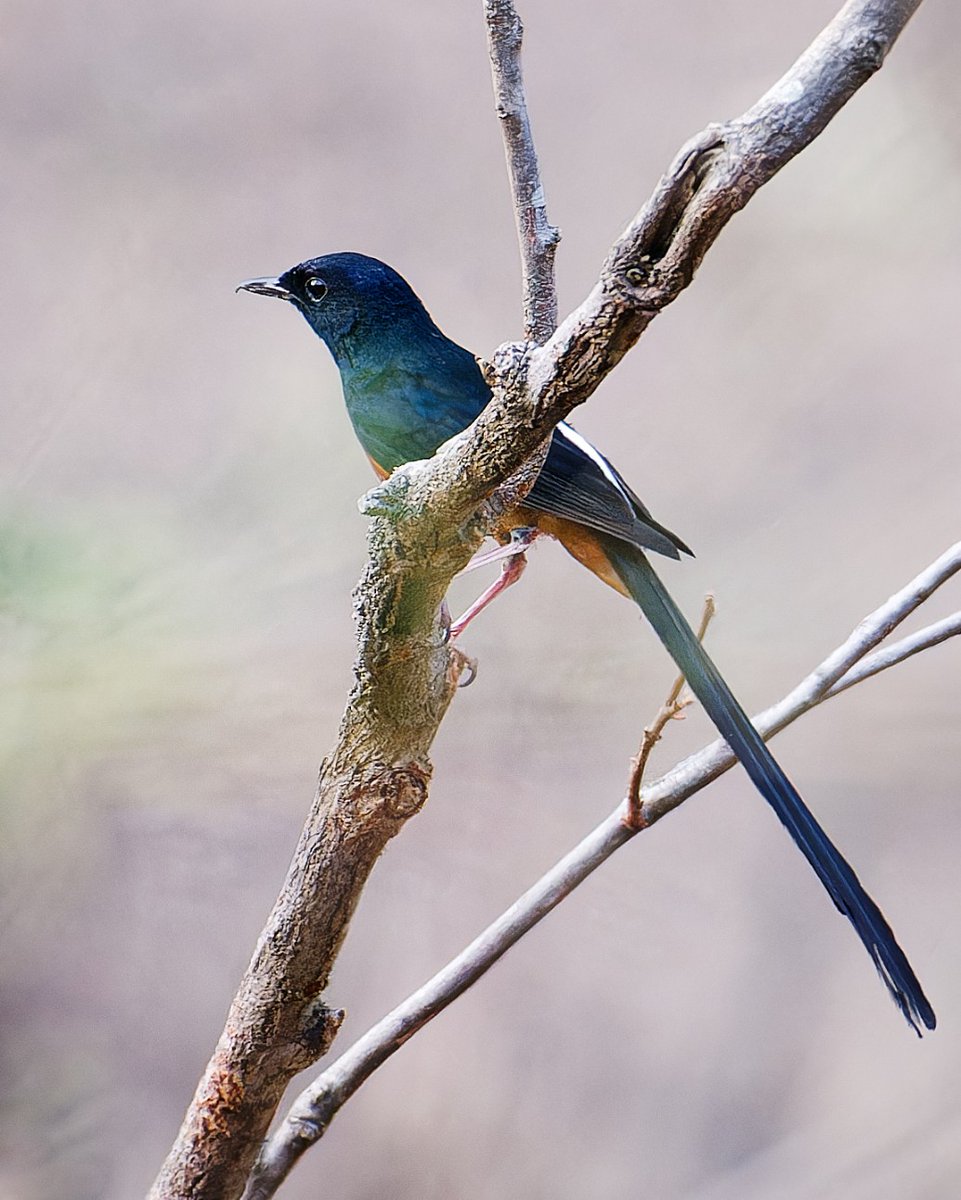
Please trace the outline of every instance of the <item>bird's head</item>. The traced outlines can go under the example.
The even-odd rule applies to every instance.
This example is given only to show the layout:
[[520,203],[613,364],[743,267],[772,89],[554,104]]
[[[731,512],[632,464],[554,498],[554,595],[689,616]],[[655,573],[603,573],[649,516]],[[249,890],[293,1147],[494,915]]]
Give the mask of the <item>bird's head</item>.
[[401,275],[380,260],[355,253],[337,253],[308,260],[291,268],[278,277],[253,279],[241,283],[237,289],[286,300],[299,309],[318,336],[323,338],[340,366],[371,354],[381,342],[393,340],[403,329],[430,327],[432,323],[419,299]]

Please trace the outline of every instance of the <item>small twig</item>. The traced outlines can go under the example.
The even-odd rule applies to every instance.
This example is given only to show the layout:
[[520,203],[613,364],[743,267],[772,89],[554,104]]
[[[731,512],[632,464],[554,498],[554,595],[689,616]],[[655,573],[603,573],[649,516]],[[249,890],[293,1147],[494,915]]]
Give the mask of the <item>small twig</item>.
[[[667,698],[650,725],[645,727],[637,755],[632,759],[627,794],[627,809],[625,821],[633,829],[642,828],[643,815],[640,797],[641,784],[649,757],[669,721],[680,718],[684,709],[693,703],[693,696],[680,696],[685,683],[685,677],[681,673],[676,679]],[[703,643],[709,624],[716,611],[714,597],[709,593],[706,597],[697,636],[699,641]]]
[[827,691],[826,697],[833,697],[868,678],[920,652],[961,633],[961,610],[946,618],[873,653],[863,659]]
[[557,326],[558,308],[553,256],[561,233],[548,220],[545,194],[540,179],[538,162],[528,115],[520,58],[524,29],[511,0],[484,0],[496,107],[503,135],[522,262],[525,338],[540,345],[549,338]]
[[[264,1145],[243,1200],[270,1200],[303,1153],[321,1138],[341,1107],[391,1055],[489,970],[504,954],[619,848],[732,766],[735,760],[724,743],[719,743],[727,755],[719,758],[718,744],[697,753],[648,787],[639,825],[629,828],[623,803],[444,968],[373,1027],[298,1096],[282,1124]],[[859,624],[848,639],[779,703],[752,720],[766,739],[824,700],[930,646],[961,633],[961,613],[933,625],[883,651],[871,654],[870,649],[936,589],[961,568],[961,541]],[[840,678],[833,675],[840,660],[848,663]]]

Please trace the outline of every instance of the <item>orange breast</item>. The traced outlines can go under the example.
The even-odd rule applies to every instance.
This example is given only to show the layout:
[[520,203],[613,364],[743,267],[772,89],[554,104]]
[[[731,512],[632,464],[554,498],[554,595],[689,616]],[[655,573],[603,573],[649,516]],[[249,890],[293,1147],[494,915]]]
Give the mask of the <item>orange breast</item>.
[[509,528],[521,526],[531,526],[559,541],[574,558],[609,586],[625,596],[629,593],[598,542],[596,534],[588,528],[570,520],[522,506],[510,513],[508,522],[502,522],[497,532],[502,536],[506,533],[509,537]]
[[380,480],[386,479],[390,473],[382,468],[370,455],[367,455],[369,461],[375,473]]

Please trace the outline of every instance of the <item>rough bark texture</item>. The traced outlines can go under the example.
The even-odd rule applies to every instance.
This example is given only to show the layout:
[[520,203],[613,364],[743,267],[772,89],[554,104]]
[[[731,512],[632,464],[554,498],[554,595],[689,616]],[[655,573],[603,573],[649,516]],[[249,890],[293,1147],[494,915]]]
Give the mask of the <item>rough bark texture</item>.
[[151,1197],[239,1197],[273,1114],[290,1079],[327,1052],[344,1014],[326,1005],[321,996],[363,885],[386,843],[425,802],[430,778],[429,746],[457,683],[463,661],[446,647],[436,616],[451,574],[470,553],[455,530],[448,537],[455,555],[444,553],[426,527],[394,510],[392,519],[375,516],[370,533],[372,558],[355,596],[359,643],[355,682],[334,751],[321,767],[318,789],[288,875],[233,1002],[221,1038],[197,1090],[172,1154],[152,1189]]

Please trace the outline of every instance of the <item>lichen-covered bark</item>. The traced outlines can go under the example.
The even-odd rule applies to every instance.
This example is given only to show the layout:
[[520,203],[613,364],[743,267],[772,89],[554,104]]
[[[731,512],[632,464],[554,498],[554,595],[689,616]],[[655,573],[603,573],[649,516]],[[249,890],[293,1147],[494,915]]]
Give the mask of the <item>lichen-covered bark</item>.
[[241,1193],[270,1120],[290,1079],[326,1053],[344,1014],[325,1005],[322,993],[366,879],[386,844],[426,802],[430,777],[429,747],[457,684],[462,660],[446,646],[436,614],[452,573],[470,555],[472,543],[449,526],[437,535],[401,503],[373,521],[371,536],[372,558],[355,596],[359,643],[355,682],[334,751],[321,767],[317,792],[287,877],[232,1004],[222,1034],[185,1119],[176,1147],[150,1193],[155,1199],[233,1197]]

